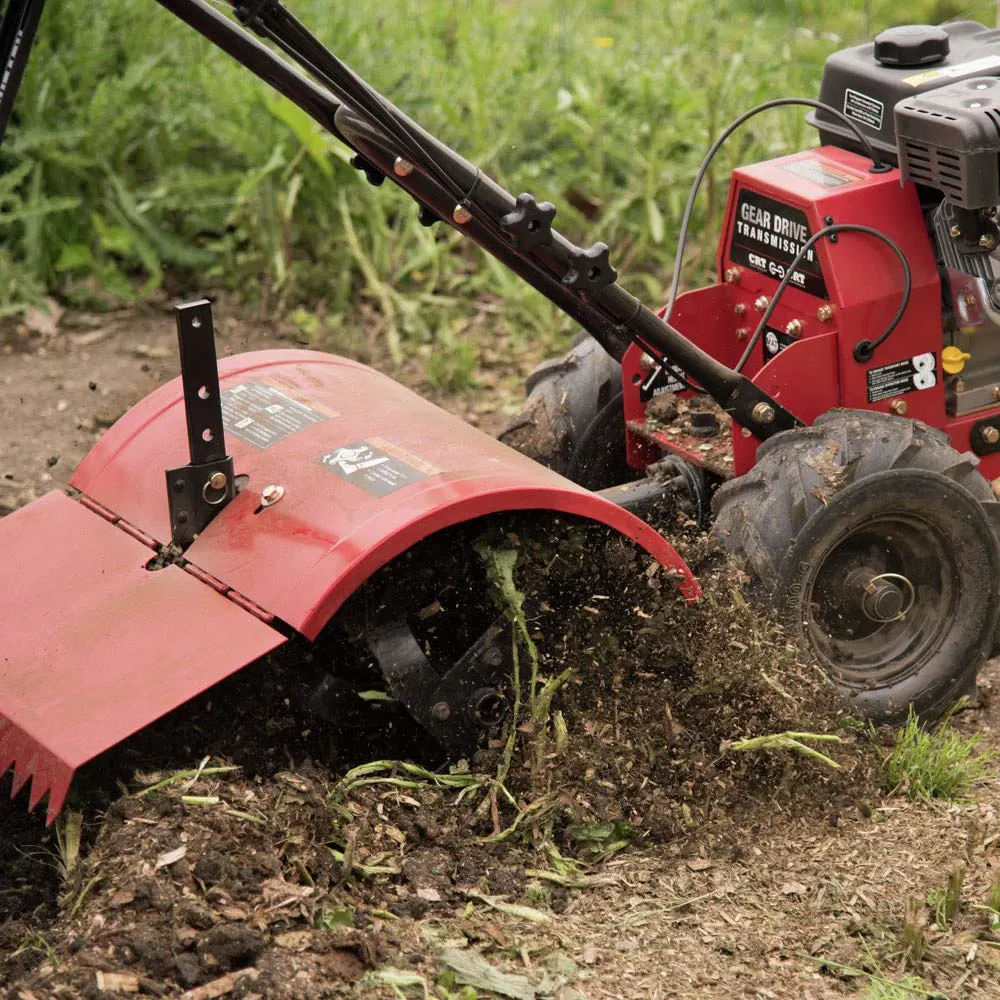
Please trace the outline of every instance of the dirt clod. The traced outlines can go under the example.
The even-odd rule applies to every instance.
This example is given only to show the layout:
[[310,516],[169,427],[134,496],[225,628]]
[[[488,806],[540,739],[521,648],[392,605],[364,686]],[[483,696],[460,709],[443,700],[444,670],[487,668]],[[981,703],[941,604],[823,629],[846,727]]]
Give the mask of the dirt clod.
[[243,924],[236,923],[217,926],[199,939],[196,948],[203,966],[208,969],[219,969],[226,971],[242,968],[254,963],[268,944],[262,932]]

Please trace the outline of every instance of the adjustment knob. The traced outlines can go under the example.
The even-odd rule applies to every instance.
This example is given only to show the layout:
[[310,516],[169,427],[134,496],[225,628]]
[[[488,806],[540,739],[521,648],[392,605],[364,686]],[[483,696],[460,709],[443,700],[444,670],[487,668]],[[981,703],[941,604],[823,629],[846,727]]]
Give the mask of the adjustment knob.
[[950,50],[949,34],[942,28],[929,25],[904,25],[887,29],[878,34],[874,40],[874,58],[880,65],[900,67],[914,67],[934,64],[946,58]]

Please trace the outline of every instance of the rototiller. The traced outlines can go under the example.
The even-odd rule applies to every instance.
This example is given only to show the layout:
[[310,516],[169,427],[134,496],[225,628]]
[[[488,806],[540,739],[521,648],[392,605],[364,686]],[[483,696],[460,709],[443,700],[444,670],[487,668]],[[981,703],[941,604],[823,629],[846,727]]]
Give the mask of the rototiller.
[[[48,794],[48,818],[59,812],[75,768],[297,634],[315,641],[350,595],[379,569],[423,539],[456,524],[508,510],[549,509],[604,523],[642,546],[674,575],[686,599],[700,591],[683,559],[637,514],[668,495],[704,524],[713,505],[722,546],[743,555],[770,602],[861,712],[896,720],[911,704],[930,717],[972,688],[997,626],[1000,549],[994,529],[999,507],[988,480],[1000,476],[1000,283],[996,280],[1000,173],[1000,34],[973,23],[894,29],[828,60],[820,101],[780,99],[743,115],[710,150],[689,199],[670,301],[655,315],[621,287],[605,244],[578,247],[553,229],[555,207],[526,193],[515,197],[415,124],[323,47],[277,0],[236,2],[233,21],[202,0],[157,0],[300,107],[356,152],[353,162],[376,185],[389,178],[417,200],[423,224],[445,223],[466,234],[580,323],[590,337],[531,376],[528,407],[503,435],[552,469],[471,428],[377,372],[343,358],[309,351],[265,351],[216,362],[210,305],[203,300],[177,308],[182,375],[127,412],[83,461],[66,492],[52,492],[0,521],[4,590],[0,640],[0,774],[13,765],[15,793],[31,778],[30,808]],[[491,627],[444,671],[433,669],[404,609],[387,603],[366,641],[397,699],[445,747],[467,745],[498,712],[511,649]],[[697,186],[726,135],[757,112],[785,104],[808,104],[825,146],[735,171],[718,256],[718,283],[677,297],[680,261]],[[9,0],[0,29],[0,139],[8,119],[45,0]],[[57,613],[48,600],[56,580],[74,581]],[[269,41],[310,74],[302,74],[250,33]]]

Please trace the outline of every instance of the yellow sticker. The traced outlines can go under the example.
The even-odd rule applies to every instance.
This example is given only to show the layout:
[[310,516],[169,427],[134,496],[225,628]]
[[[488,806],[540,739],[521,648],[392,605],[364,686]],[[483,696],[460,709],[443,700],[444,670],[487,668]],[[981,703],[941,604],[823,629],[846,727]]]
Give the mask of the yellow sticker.
[[1000,68],[1000,55],[990,55],[966,62],[950,66],[933,69],[903,78],[903,82],[915,88],[937,79],[955,78],[979,74],[985,74],[986,71]]

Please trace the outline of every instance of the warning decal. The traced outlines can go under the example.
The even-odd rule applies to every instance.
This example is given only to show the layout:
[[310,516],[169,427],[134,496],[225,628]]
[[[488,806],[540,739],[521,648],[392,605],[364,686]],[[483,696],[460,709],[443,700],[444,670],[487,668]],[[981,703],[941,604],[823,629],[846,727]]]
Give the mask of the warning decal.
[[862,175],[855,174],[837,165],[832,165],[818,157],[806,157],[780,164],[779,169],[793,174],[824,188],[836,188],[862,179]]
[[640,385],[640,401],[646,403],[658,396],[668,392],[681,392],[686,388],[683,384],[671,370],[665,368],[661,365],[657,365],[646,377]]
[[442,470],[383,439],[375,437],[368,441],[362,441],[337,448],[316,460],[321,464],[348,482],[365,490],[376,497],[383,497],[402,487],[440,473]]
[[882,127],[884,114],[884,103],[853,89],[847,88],[845,92],[843,111],[847,117],[876,131],[880,131]]
[[[729,254],[733,262],[780,281],[787,269],[811,234],[804,212],[744,188],[739,195]],[[827,292],[815,247],[811,247],[791,278],[790,285],[820,298],[827,298]]]
[[321,411],[297,400],[263,380],[253,380],[224,391],[220,396],[225,432],[257,448],[264,449],[305,428],[340,415],[333,411]]
[[929,352],[901,361],[867,370],[867,395],[869,404],[907,393],[932,388],[937,384],[936,361],[936,353]]
[[903,82],[913,87],[917,87],[935,80],[973,75],[995,75],[991,72],[1000,68],[1000,56],[995,54],[958,64],[927,70],[911,76],[903,78]]

